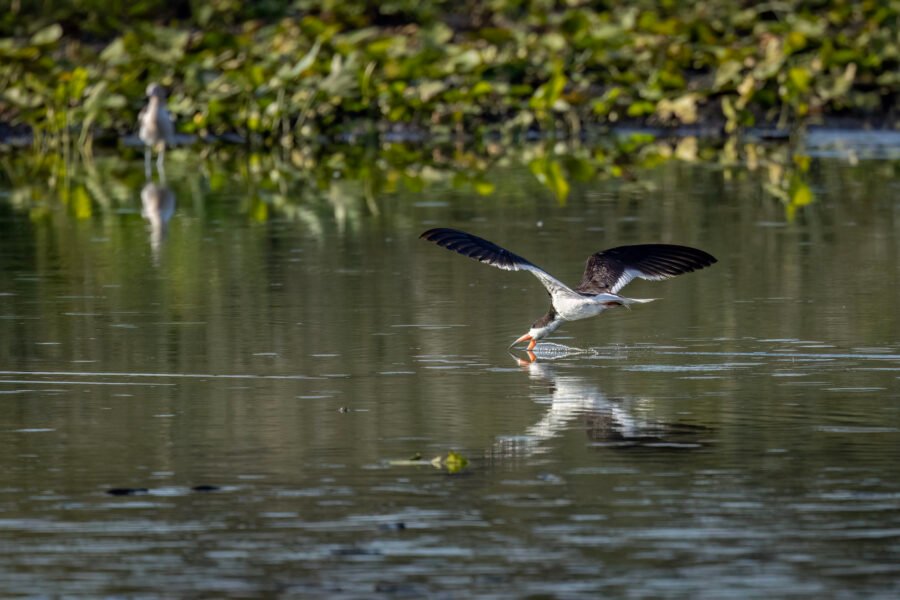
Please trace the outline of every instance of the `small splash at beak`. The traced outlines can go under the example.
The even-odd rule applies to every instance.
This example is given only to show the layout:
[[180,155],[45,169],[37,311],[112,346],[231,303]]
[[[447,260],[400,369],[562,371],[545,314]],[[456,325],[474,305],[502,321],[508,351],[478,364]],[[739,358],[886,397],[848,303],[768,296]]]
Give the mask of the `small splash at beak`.
[[511,347],[518,343],[526,341],[530,342],[527,348],[530,352],[536,345],[536,341],[530,334],[526,333],[514,341],[510,346]]

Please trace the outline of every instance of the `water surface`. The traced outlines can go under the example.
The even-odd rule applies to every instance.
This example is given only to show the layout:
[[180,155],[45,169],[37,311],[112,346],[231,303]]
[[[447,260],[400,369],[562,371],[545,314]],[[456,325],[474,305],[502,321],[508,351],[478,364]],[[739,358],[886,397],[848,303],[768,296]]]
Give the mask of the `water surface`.
[[[487,198],[445,176],[371,188],[369,180],[334,180],[280,190],[254,181],[252,163],[204,161],[175,152],[164,188],[146,188],[139,160],[99,159],[96,174],[74,192],[37,181],[0,191],[0,588],[12,595],[288,597],[624,596],[633,597],[895,597],[900,591],[900,322],[896,305],[900,279],[900,198],[895,161],[813,153],[808,171],[773,174],[773,166],[672,161],[625,179],[576,178],[563,202],[522,163],[498,164],[479,179],[494,190]],[[661,300],[563,327],[530,365],[505,348],[547,309],[547,296],[534,277],[489,268],[416,239],[431,226],[453,226],[484,235],[574,283],[589,253],[613,245],[654,241],[695,245],[719,257],[715,267],[666,282],[634,282],[626,293]],[[457,475],[429,463],[453,449],[470,461]],[[794,193],[802,183],[812,192],[809,203]]]

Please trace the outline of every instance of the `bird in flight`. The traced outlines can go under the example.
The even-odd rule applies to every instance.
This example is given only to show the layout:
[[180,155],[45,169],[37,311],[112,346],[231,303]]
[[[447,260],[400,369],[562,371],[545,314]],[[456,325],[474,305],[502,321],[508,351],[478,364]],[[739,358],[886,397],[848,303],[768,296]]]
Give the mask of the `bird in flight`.
[[529,342],[527,348],[529,352],[536,346],[537,341],[547,336],[567,322],[593,317],[611,308],[655,300],[623,297],[618,292],[633,279],[662,280],[707,267],[717,262],[716,258],[701,250],[685,246],[666,244],[647,244],[620,246],[597,252],[588,257],[582,279],[574,289],[566,285],[533,263],[487,240],[463,231],[447,228],[433,228],[422,233],[420,238],[479,261],[507,271],[528,271],[542,283],[551,297],[551,306],[547,313],[534,322],[528,332],[515,340],[511,346],[521,342]]

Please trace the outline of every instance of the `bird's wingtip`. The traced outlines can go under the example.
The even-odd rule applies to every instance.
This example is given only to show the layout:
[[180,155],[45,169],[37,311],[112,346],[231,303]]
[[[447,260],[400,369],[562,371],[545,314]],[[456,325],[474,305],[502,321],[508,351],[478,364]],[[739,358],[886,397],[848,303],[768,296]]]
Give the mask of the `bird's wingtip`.
[[435,241],[433,238],[437,235],[443,233],[464,233],[453,229],[441,227],[428,229],[420,234],[419,239],[425,239],[431,241]]

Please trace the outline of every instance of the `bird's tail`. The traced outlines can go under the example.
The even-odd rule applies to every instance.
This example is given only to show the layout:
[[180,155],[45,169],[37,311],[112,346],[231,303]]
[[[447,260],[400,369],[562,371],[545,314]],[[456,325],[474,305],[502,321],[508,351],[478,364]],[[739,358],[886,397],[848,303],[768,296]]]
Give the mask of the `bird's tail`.
[[657,298],[630,298],[622,297],[622,305],[626,308],[630,309],[630,304],[636,304],[648,303],[659,299]]
[[594,296],[595,300],[599,301],[609,306],[624,306],[628,308],[630,304],[651,302],[658,299],[654,298],[645,299],[637,298],[630,298],[610,293],[602,293]]

